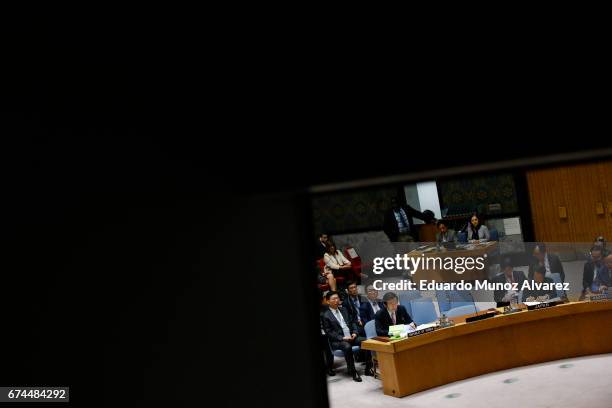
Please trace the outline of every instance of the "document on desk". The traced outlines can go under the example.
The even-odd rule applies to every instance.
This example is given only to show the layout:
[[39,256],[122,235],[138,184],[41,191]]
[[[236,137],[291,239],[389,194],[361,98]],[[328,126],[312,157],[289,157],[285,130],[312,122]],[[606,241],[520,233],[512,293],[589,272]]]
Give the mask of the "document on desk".
[[414,332],[420,332],[421,330],[432,329],[438,325],[435,323],[429,323],[425,324],[419,325],[415,328],[413,324],[403,325],[397,325],[389,327],[389,333],[392,340],[395,340],[408,337],[412,335],[411,333],[420,334],[423,334]]
[[504,231],[505,235],[520,235],[521,233],[520,218],[518,217],[514,217],[512,218],[505,218],[503,221]]
[[400,337],[405,337],[407,333],[406,325],[402,324],[398,325],[389,326],[388,332],[390,336],[395,338]]
[[560,297],[556,297],[550,299],[539,301],[537,299],[534,301],[525,301],[522,303],[526,306],[533,306],[542,303],[553,303],[560,302],[562,301]]
[[401,324],[397,325],[395,325],[389,326],[389,331],[392,332],[398,331],[400,332],[405,330],[405,326],[407,325]]
[[432,327],[436,327],[437,325],[437,323],[429,323],[425,324],[422,324],[417,326],[415,330],[419,330],[426,329]]

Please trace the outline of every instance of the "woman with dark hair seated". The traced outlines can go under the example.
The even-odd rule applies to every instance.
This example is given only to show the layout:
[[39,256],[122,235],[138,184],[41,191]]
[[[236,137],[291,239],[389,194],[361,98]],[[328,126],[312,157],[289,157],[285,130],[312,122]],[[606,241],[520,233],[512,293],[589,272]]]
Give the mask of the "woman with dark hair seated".
[[334,276],[345,276],[351,268],[352,264],[341,252],[337,250],[335,244],[331,243],[327,248],[327,250],[324,256],[324,261],[327,266],[331,269]]
[[485,242],[489,240],[490,236],[489,231],[486,225],[482,224],[478,214],[474,212],[470,218],[470,220],[466,228],[468,242],[473,242],[471,243],[480,242]]
[[336,281],[331,269],[326,265],[324,265],[323,268],[318,277],[318,283],[322,285],[327,284],[329,285],[331,291],[335,291],[337,290],[336,285]]

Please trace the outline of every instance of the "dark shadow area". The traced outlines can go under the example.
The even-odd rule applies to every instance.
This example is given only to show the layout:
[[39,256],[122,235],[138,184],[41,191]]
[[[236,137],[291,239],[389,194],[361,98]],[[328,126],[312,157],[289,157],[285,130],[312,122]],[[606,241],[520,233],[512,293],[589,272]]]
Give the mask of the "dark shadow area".
[[[199,138],[206,124],[182,122],[183,117],[67,111],[56,113],[8,113],[2,115],[3,219],[0,230],[3,252],[1,309],[5,318],[1,347],[5,352],[0,371],[0,385],[69,385],[74,406],[160,405],[183,406],[214,403],[219,397],[233,407],[264,401],[267,405],[326,406],[326,385],[319,350],[315,276],[310,264],[313,231],[306,186],[471,163],[472,157],[449,149],[437,154],[438,161],[410,154],[409,160],[378,159],[372,167],[349,161],[318,160],[320,149],[307,138],[290,149],[269,151],[265,148],[279,144],[253,137],[245,142],[223,134],[223,145],[213,147],[207,140],[194,141],[188,136]],[[575,148],[557,143],[542,150],[530,149],[529,156]],[[503,150],[495,159],[524,157],[524,150]],[[365,154],[362,146],[346,152]]]

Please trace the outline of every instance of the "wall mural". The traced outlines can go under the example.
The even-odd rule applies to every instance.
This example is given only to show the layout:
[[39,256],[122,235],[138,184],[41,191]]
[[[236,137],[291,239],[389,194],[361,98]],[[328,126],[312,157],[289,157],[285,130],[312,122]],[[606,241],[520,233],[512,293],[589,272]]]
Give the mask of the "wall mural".
[[[403,187],[399,186],[379,187],[363,190],[325,194],[313,196],[311,200],[315,233],[327,232],[338,234],[369,230],[375,231],[382,229],[384,213],[389,207],[391,198],[398,195]],[[503,174],[437,181],[441,204],[442,208],[449,207],[449,214],[468,213],[476,209],[482,214],[513,213],[519,210],[514,180],[512,174]],[[500,204],[499,210],[489,211],[489,204]]]
[[381,188],[350,192],[343,192],[316,196],[312,198],[312,204],[314,228],[316,235],[322,232],[341,233],[346,231],[367,230],[381,230],[383,223],[384,213],[389,207],[391,198],[398,195],[398,187]]
[[[518,212],[519,210],[514,180],[511,174],[496,175],[459,179],[438,181],[438,188],[440,196],[441,206],[449,208],[448,214],[468,213],[476,209],[483,214],[508,213]],[[497,210],[489,211],[489,204],[500,204],[501,207]]]

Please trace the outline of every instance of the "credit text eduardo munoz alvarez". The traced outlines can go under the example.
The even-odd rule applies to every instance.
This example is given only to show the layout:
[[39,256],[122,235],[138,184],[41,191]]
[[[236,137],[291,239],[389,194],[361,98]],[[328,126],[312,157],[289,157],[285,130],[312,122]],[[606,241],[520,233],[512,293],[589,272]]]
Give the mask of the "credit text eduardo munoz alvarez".
[[414,282],[407,280],[403,280],[396,282],[384,282],[381,278],[372,282],[374,289],[382,291],[388,290],[390,291],[397,290],[401,291],[410,290],[418,290],[423,291],[440,290],[444,291],[457,290],[487,290],[491,291],[500,290],[510,291],[537,290],[561,290],[570,291],[569,283],[552,283],[544,282],[540,283],[526,280],[520,285],[517,283],[508,283],[490,282],[487,280],[478,280],[471,282],[462,280],[457,282],[446,282],[426,281]]

